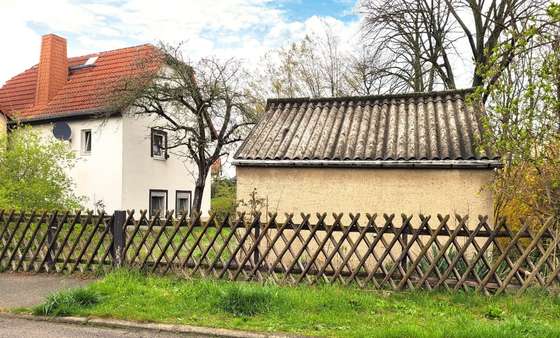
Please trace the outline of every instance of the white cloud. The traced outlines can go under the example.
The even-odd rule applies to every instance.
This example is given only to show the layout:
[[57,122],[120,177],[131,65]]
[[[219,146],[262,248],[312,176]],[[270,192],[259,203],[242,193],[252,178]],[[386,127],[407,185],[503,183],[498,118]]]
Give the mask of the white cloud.
[[236,0],[188,1],[180,0],[156,1],[150,0],[110,1],[91,1],[53,0],[47,1],[3,0],[0,4],[1,17],[0,24],[0,45],[9,47],[0,52],[0,84],[37,62],[39,54],[40,35],[53,32],[69,39],[68,52],[70,56],[84,54],[148,42],[165,41],[171,43],[185,42],[185,52],[193,58],[209,55],[235,56],[253,61],[263,56],[267,50],[281,46],[318,30],[322,19],[330,23],[345,41],[357,32],[357,22],[346,23],[331,17],[311,17],[303,21],[292,21],[287,19],[285,13],[270,0]]

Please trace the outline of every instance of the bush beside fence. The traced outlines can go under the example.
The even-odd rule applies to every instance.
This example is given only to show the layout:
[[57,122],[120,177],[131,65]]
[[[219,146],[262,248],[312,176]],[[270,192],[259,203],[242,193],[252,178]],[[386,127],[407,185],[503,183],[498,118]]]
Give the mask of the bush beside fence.
[[59,212],[46,213],[5,211],[0,210],[0,271],[56,272],[65,273],[108,270],[123,266],[159,273],[173,272],[181,275],[243,280],[274,281],[278,283],[331,283],[356,284],[363,288],[418,289],[478,290],[487,294],[515,290],[521,292],[532,286],[558,288],[560,280],[560,237],[551,219],[535,231],[526,225],[514,232],[504,221],[495,226],[487,224],[487,216],[470,223],[468,217],[424,216],[365,215],[350,215],[350,222],[344,223],[342,214],[333,215],[334,223],[326,224],[326,214],[317,214],[314,221],[310,215],[301,215],[302,220],[296,222],[291,214],[283,222],[276,221],[276,215],[269,215],[268,221],[261,221],[261,214],[247,219],[244,215],[219,221],[213,217],[204,221],[199,217],[175,219],[170,213],[164,217],[148,218],[145,211],[139,213],[116,211],[113,215]]

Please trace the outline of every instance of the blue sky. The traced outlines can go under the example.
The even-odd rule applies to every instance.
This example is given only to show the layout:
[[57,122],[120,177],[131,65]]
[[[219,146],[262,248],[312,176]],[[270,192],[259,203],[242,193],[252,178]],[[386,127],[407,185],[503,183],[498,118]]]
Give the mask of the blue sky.
[[304,20],[312,16],[330,16],[338,19],[342,21],[351,21],[356,19],[355,13],[352,12],[355,5],[355,1],[333,0],[328,1],[320,0],[288,0],[290,1],[281,2],[277,5],[280,9],[284,9],[288,18],[292,20]]
[[1,0],[0,5],[0,31],[10,33],[0,35],[0,43],[4,46],[10,46],[11,53],[0,53],[0,84],[37,62],[39,56],[40,36],[49,33],[55,33],[68,39],[68,56],[74,56],[149,42],[165,41],[172,43],[184,42],[185,52],[193,58],[210,55],[234,56],[253,62],[263,57],[266,52],[302,38],[307,34],[320,34],[326,21],[339,35],[342,41],[349,42],[356,36],[359,25],[359,18],[354,12],[355,0],[276,0],[217,0],[207,1],[163,0],[159,1],[147,0],[56,0],[42,1],[20,0]]

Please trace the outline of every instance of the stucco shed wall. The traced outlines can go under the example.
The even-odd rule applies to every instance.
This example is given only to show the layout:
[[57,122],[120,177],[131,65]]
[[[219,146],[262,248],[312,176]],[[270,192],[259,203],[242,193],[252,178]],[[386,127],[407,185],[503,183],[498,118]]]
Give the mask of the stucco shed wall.
[[415,214],[421,213],[435,217],[438,213],[445,214],[469,214],[471,220],[476,221],[479,214],[492,216],[492,197],[490,191],[482,188],[491,181],[493,170],[437,169],[377,169],[323,168],[274,168],[237,166],[237,198],[246,200],[255,187],[259,197],[268,198],[268,212],[278,212],[281,216],[284,212],[297,214],[322,212],[333,213],[375,213]]
[[6,134],[7,130],[7,120],[4,114],[0,112],[0,137],[4,136]]

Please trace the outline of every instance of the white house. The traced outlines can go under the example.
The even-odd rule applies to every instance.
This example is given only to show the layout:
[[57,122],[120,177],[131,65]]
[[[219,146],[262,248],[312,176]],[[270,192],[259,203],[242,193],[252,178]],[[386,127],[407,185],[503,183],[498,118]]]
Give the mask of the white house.
[[[52,34],[43,36],[39,64],[10,79],[0,90],[0,106],[10,120],[31,125],[46,136],[66,140],[77,155],[77,162],[70,174],[76,184],[76,193],[86,198],[85,207],[93,209],[102,208],[109,212],[121,209],[148,209],[152,215],[156,210],[176,210],[177,214],[184,212],[190,213],[195,185],[195,166],[181,158],[175,156],[165,148],[167,137],[165,132],[152,127],[158,124],[150,117],[139,117],[129,113],[127,108],[116,111],[110,100],[114,95],[114,85],[139,69],[134,65],[144,56],[156,50],[153,45],[143,45],[68,58],[66,54],[66,39]],[[210,178],[209,174],[202,204],[202,213],[206,215],[210,207]]]

